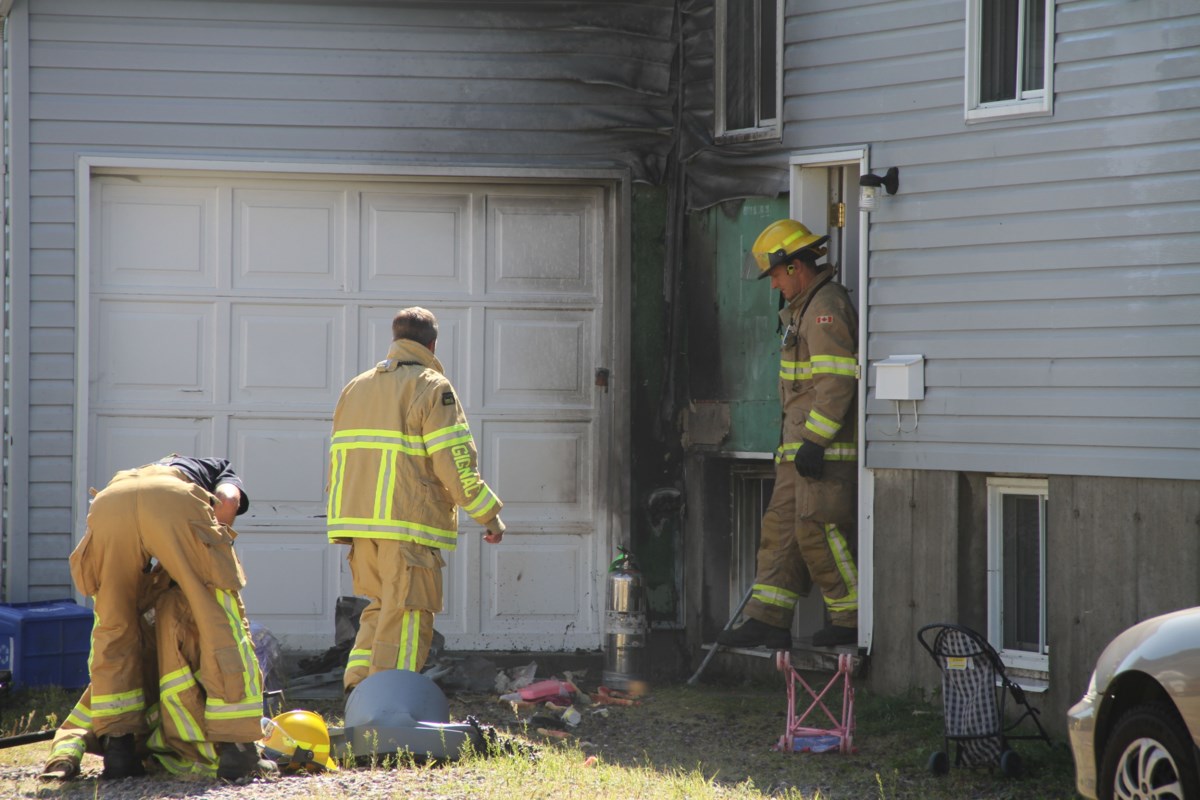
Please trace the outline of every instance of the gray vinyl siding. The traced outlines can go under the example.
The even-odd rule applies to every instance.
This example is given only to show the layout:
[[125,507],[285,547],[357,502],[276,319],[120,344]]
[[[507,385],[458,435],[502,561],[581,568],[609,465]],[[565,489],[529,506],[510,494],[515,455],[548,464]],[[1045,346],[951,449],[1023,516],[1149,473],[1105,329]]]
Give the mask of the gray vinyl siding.
[[72,546],[73,448],[75,401],[76,160],[82,154],[253,161],[444,166],[449,172],[457,168],[624,168],[634,180],[659,182],[671,142],[674,3],[670,0],[618,2],[295,2],[17,0],[10,15],[12,215],[11,461],[7,473],[7,599],[34,600],[71,596],[66,560]]
[[790,6],[786,29],[785,149],[804,150],[868,143],[873,170],[900,167],[900,190],[871,215],[867,358],[873,362],[892,354],[924,354],[926,399],[901,403],[905,432],[896,432],[896,407],[869,394],[866,425],[868,467],[1156,478],[1200,479],[1200,6],[1187,0],[1136,2],[1057,2],[1053,115],[967,124],[964,120],[965,0],[844,4],[829,0]]

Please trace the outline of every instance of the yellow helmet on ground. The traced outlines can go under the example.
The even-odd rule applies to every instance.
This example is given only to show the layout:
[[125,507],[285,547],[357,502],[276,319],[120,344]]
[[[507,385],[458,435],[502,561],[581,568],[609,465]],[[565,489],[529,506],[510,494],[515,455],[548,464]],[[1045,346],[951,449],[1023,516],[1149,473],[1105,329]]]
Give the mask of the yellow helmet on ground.
[[327,726],[322,718],[313,712],[302,710],[292,710],[279,715],[272,719],[264,717],[261,722],[264,738],[262,742],[265,757],[276,762],[282,770],[298,770],[302,768],[312,771],[325,769],[337,771],[337,766],[330,755],[330,738]]
[[821,247],[830,237],[815,234],[799,222],[789,219],[782,219],[772,223],[760,233],[751,249],[751,254],[758,271],[758,278],[766,277],[772,268],[780,264],[788,263],[801,251],[812,250],[815,258],[825,253],[825,249]]

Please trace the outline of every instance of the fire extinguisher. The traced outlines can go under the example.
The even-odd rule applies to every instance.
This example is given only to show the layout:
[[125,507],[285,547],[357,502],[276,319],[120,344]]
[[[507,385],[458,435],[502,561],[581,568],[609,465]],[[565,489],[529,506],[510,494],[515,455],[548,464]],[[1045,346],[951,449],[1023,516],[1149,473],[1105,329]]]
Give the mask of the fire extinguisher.
[[648,624],[646,614],[645,590],[643,576],[632,556],[624,547],[618,547],[618,557],[610,564],[608,576],[608,603],[605,618],[605,660],[602,680],[606,687],[640,694],[645,692],[648,673]]

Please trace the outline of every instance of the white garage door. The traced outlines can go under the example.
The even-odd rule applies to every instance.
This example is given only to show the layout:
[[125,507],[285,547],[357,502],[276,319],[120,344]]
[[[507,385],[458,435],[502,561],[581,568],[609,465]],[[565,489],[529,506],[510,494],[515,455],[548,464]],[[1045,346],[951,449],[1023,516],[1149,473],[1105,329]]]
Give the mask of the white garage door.
[[192,176],[97,176],[91,190],[88,331],[87,466],[89,485],[100,487],[116,471],[174,452],[228,457],[245,480],[253,506],[236,524],[249,584],[244,595],[248,612],[293,648],[323,649],[332,643],[335,600],[351,592],[344,547],[326,544],[324,525],[327,452],[332,411],[343,383],[383,358],[389,346],[391,317],[400,306],[425,305],[440,321],[439,355],[467,410],[481,456],[482,473],[506,503],[504,517],[511,530],[500,547],[481,545],[478,525],[463,517],[459,550],[448,556],[445,609],[435,623],[454,649],[567,649],[599,646],[608,514],[598,459],[605,456],[611,397],[594,387],[594,369],[609,364],[610,318],[604,298],[611,259],[604,187]]

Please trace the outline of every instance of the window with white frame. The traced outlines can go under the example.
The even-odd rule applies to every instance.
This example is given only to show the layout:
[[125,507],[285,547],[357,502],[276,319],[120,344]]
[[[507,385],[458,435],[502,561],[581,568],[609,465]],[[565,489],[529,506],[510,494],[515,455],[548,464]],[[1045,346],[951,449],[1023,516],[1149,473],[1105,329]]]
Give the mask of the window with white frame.
[[780,110],[782,103],[782,56],[783,0],[716,0],[715,98],[715,136],[720,141],[739,141],[780,137]]
[[1053,102],[1053,82],[1054,0],[967,0],[966,118],[968,122],[1015,116],[1049,115]]
[[1007,667],[1038,672],[1049,672],[1049,648],[1046,638],[1046,511],[1049,485],[1045,479],[1008,478],[988,478],[988,638]]

